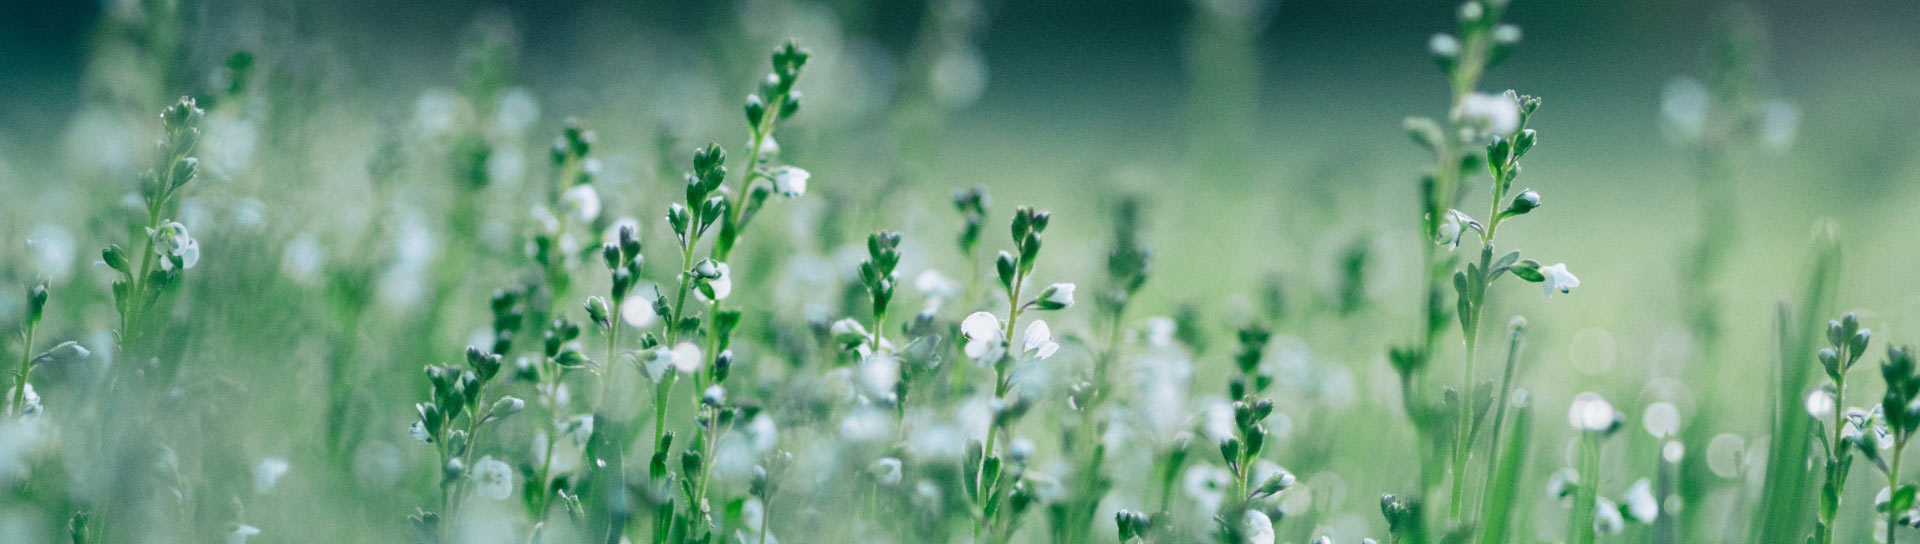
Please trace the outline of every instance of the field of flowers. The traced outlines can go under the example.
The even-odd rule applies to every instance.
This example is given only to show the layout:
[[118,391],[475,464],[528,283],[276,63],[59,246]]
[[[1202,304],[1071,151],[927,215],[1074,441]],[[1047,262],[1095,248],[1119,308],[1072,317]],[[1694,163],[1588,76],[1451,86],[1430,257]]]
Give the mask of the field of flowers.
[[[1889,22],[1819,19],[1790,7],[1703,6],[1666,11],[1685,45],[1636,45],[1629,5],[1486,0],[1291,6],[1268,0],[1203,0],[1103,7],[984,0],[559,3],[542,8],[200,0],[113,0],[86,7],[68,57],[0,38],[1,86],[0,225],[0,542],[839,543],[1812,543],[1920,541],[1920,475],[1902,460],[1920,426],[1920,254],[1911,250],[1920,226],[1920,53],[1913,5],[1880,6]],[[995,36],[1086,32],[1170,17],[1133,47],[1017,48]],[[17,6],[23,31],[68,11]],[[1639,50],[1638,66],[1590,51]],[[71,58],[72,70],[30,66],[43,58]],[[1809,52],[1796,45],[1827,38],[1848,44]],[[1880,45],[1864,62],[1839,50]],[[1110,23],[1074,19],[1108,7]]]

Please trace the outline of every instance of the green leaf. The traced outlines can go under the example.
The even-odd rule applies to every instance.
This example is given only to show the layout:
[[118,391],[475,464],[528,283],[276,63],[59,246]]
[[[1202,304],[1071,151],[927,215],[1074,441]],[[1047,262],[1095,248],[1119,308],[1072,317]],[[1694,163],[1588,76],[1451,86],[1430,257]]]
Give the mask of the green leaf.
[[[1527,463],[1531,417],[1529,404],[1516,407],[1512,416],[1511,435],[1502,445],[1481,506],[1482,528],[1480,544],[1502,544],[1508,541],[1509,520],[1522,478],[1522,472]],[[1493,436],[1493,440],[1500,441],[1500,436]]]
[[1511,265],[1509,269],[1515,276],[1528,282],[1539,283],[1544,281],[1544,275],[1540,271],[1540,265],[1537,261],[1530,259],[1525,259]]

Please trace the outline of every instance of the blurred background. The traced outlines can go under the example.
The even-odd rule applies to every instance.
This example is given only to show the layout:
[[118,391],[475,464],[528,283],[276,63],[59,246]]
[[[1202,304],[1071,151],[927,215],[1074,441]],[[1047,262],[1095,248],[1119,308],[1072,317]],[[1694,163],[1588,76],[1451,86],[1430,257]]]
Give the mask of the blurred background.
[[[949,196],[955,188],[984,185],[995,202],[986,247],[1003,247],[1001,221],[1019,203],[1053,209],[1048,272],[1057,281],[1096,282],[1116,202],[1137,197],[1157,266],[1135,315],[1171,315],[1186,306],[1216,324],[1214,347],[1195,349],[1195,390],[1214,391],[1225,373],[1229,323],[1247,320],[1276,288],[1291,303],[1280,328],[1312,364],[1336,368],[1347,387],[1296,400],[1296,440],[1324,441],[1322,490],[1314,523],[1348,539],[1380,532],[1375,498],[1413,482],[1414,462],[1374,475],[1375,438],[1341,440],[1398,409],[1398,384],[1383,355],[1418,319],[1418,178],[1431,158],[1404,135],[1404,117],[1446,115],[1448,87],[1425,48],[1430,35],[1453,29],[1453,1],[1045,0],[519,2],[11,0],[0,10],[0,277],[10,286],[49,276],[56,290],[54,328],[110,352],[113,315],[97,251],[126,237],[117,221],[157,131],[154,114],[182,94],[207,107],[201,176],[183,212],[207,249],[188,309],[218,399],[259,410],[201,448],[242,456],[293,455],[311,443],[292,431],[330,402],[319,389],[338,359],[351,359],[349,405],[370,438],[411,450],[403,429],[422,363],[451,357],[484,323],[484,293],[513,274],[528,197],[548,184],[546,145],[569,117],[597,130],[603,215],[639,217],[653,249],[670,246],[658,219],[698,144],[744,145],[739,106],[774,46],[792,37],[815,53],[802,84],[807,110],[781,131],[783,160],[812,170],[812,194],[768,220],[750,295],[774,308],[808,308],[809,295],[788,293],[806,254],[838,264],[869,230],[905,230],[909,270],[966,267],[950,243],[960,221]],[[1531,124],[1542,136],[1520,183],[1544,194],[1546,207],[1515,223],[1502,242],[1575,271],[1583,286],[1545,300],[1525,285],[1500,290],[1489,323],[1524,314],[1534,326],[1525,375],[1549,430],[1535,458],[1539,480],[1563,463],[1558,409],[1583,389],[1605,392],[1638,425],[1640,407],[1662,400],[1679,405],[1682,421],[1718,421],[1702,437],[1732,434],[1757,444],[1765,431],[1773,304],[1799,294],[1815,232],[1835,232],[1846,256],[1831,311],[1859,310],[1879,341],[1920,339],[1920,121],[1920,3],[1903,0],[1772,1],[1516,0],[1506,14],[1525,39],[1481,86],[1543,97]],[[471,279],[449,283],[432,259],[456,247],[478,248]],[[1610,462],[1644,473],[1658,442],[1639,431]],[[1746,471],[1715,467],[1718,508],[1738,508]],[[337,516],[397,526],[406,495]],[[424,453],[406,451],[387,480],[424,481]],[[0,288],[0,328],[15,329],[21,290]],[[300,500],[284,496],[251,515],[298,520]],[[484,215],[465,225],[446,218],[466,194]],[[1067,336],[1093,333],[1092,317],[1063,315]],[[386,473],[350,462],[363,487]],[[57,368],[41,394],[53,399],[64,388]],[[324,534],[352,539],[355,525],[342,521]]]

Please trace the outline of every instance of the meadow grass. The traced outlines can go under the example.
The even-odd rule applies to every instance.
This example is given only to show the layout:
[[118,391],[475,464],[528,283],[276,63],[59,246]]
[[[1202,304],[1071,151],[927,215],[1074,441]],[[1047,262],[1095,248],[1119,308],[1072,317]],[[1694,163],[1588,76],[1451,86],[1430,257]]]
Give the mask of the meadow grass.
[[[1407,117],[1401,126],[1422,157],[1394,187],[1396,208],[1365,220],[1392,234],[1323,233],[1322,248],[1295,254],[1262,245],[1264,224],[1204,183],[1171,184],[1201,208],[1140,191],[1083,192],[967,182],[938,140],[981,90],[974,42],[991,17],[972,1],[934,0],[910,44],[913,61],[884,127],[833,127],[850,97],[842,42],[817,52],[782,36],[790,10],[731,31],[689,98],[653,127],[603,111],[543,122],[541,108],[564,104],[519,85],[518,37],[505,19],[483,18],[463,41],[455,79],[416,97],[407,123],[392,123],[318,84],[274,47],[226,52],[207,78],[182,57],[191,16],[168,5],[105,26],[99,55],[136,64],[119,80],[131,133],[154,140],[84,184],[81,220],[9,201],[0,234],[26,229],[27,252],[0,265],[23,294],[0,300],[17,358],[0,411],[0,542],[593,542],[597,543],[956,542],[1151,543],[1892,542],[1920,524],[1920,502],[1901,465],[1920,421],[1920,365],[1900,341],[1898,309],[1843,311],[1842,234],[1823,221],[1804,259],[1803,281],[1773,307],[1771,325],[1742,331],[1735,300],[1775,286],[1732,285],[1740,159],[1769,145],[1795,110],[1766,93],[1764,39],[1747,11],[1715,23],[1705,81],[1677,79],[1660,105],[1700,192],[1699,236],[1669,263],[1679,301],[1668,309],[1618,303],[1658,332],[1611,335],[1583,298],[1601,285],[1634,282],[1624,266],[1568,265],[1618,231],[1575,223],[1584,217],[1553,156],[1604,153],[1560,146],[1553,99],[1488,84],[1524,44],[1508,0],[1466,0],[1421,52],[1438,66],[1438,110]],[[1254,101],[1256,39],[1267,8],[1200,2],[1190,29],[1193,130],[1183,175],[1202,180],[1258,176],[1245,141],[1265,136],[1234,111]],[[1678,369],[1610,368],[1617,348],[1635,357],[1677,351]],[[870,130],[896,147],[879,160],[858,150]],[[1290,201],[1307,223],[1340,213]],[[1850,370],[1879,356],[1877,380]]]

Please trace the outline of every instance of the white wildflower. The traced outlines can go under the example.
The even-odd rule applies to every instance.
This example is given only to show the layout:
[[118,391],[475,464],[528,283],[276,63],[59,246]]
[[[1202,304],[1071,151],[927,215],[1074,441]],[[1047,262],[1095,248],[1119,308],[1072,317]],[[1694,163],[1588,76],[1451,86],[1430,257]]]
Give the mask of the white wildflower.
[[692,375],[701,369],[705,363],[703,352],[696,343],[682,341],[672,349],[672,366],[683,374]]
[[1257,509],[1247,509],[1243,521],[1244,544],[1273,544],[1276,540],[1272,521],[1268,516]]
[[1077,286],[1072,283],[1056,283],[1046,287],[1036,301],[1037,307],[1042,310],[1057,310],[1071,307],[1074,303],[1074,294]]
[[290,466],[286,458],[268,457],[260,460],[253,468],[253,482],[256,493],[265,494],[269,492],[274,488],[281,476],[288,472]]
[[993,314],[986,312],[976,312],[963,319],[961,326],[961,332],[966,341],[964,351],[967,356],[985,364],[990,364],[998,360],[1004,353],[1004,345],[1005,339],[1001,329],[1000,322]]
[[1642,523],[1651,523],[1657,518],[1659,511],[1659,504],[1652,490],[1650,481],[1646,478],[1641,478],[1630,487],[1623,499],[1626,504],[1628,515],[1635,521]]
[[902,478],[902,460],[892,457],[886,457],[878,460],[868,467],[868,474],[874,478],[879,485],[890,487],[899,483]]
[[1805,409],[1810,417],[1819,420],[1824,420],[1835,412],[1835,400],[1832,392],[1825,388],[1816,388],[1807,395],[1805,402]]
[[1059,349],[1059,345],[1053,339],[1049,327],[1044,320],[1034,320],[1027,328],[1023,334],[1023,352],[1029,360],[1043,360],[1049,358]]
[[1497,135],[1509,136],[1518,130],[1520,119],[1520,106],[1513,98],[1503,94],[1472,93],[1462,99],[1457,114],[1458,118],[1483,130],[1476,139],[1482,139]]
[[193,269],[200,257],[200,251],[196,240],[191,237],[187,227],[178,222],[168,221],[160,226],[148,230],[153,250],[160,258],[162,270],[171,270],[175,265],[173,261],[178,259],[182,268]]
[[1579,431],[1602,432],[1612,430],[1618,421],[1616,413],[1612,405],[1600,395],[1590,392],[1583,392],[1576,396],[1570,406],[1568,414],[1570,424]]
[[511,496],[513,489],[512,470],[507,464],[490,456],[486,456],[474,464],[472,476],[476,495],[492,500],[504,500]]
[[228,540],[229,544],[245,544],[250,537],[257,535],[262,531],[256,527],[245,524],[239,524],[233,531],[229,533]]
[[1594,524],[1595,531],[1601,534],[1612,535],[1619,534],[1624,528],[1624,520],[1619,506],[1611,500],[1604,497],[1596,497]]
[[1481,227],[1474,219],[1459,210],[1449,209],[1442,217],[1436,233],[1436,243],[1447,247],[1449,251],[1456,249],[1462,237],[1467,230],[1472,229],[1476,230]]
[[1539,271],[1544,279],[1541,283],[1546,297],[1550,298],[1554,292],[1568,293],[1571,289],[1580,286],[1580,280],[1568,271],[1564,263],[1558,263],[1551,265],[1542,266]]
[[561,199],[563,208],[567,214],[583,222],[590,222],[599,217],[601,209],[600,198],[592,184],[579,184],[570,188],[563,193]]
[[776,192],[787,198],[797,198],[805,194],[810,176],[808,171],[800,168],[789,166],[780,166],[772,170],[769,176],[773,182]]
[[718,275],[705,281],[705,286],[713,292],[710,298],[707,293],[707,289],[696,289],[696,295],[701,301],[710,303],[716,300],[723,300],[730,296],[732,285],[730,274],[730,266],[726,263],[714,263],[713,267]]
[[1671,435],[1678,430],[1679,422],[1679,416],[1677,408],[1669,402],[1661,401],[1649,404],[1644,411],[1642,417],[1643,425],[1647,432],[1657,438],[1663,438]]

